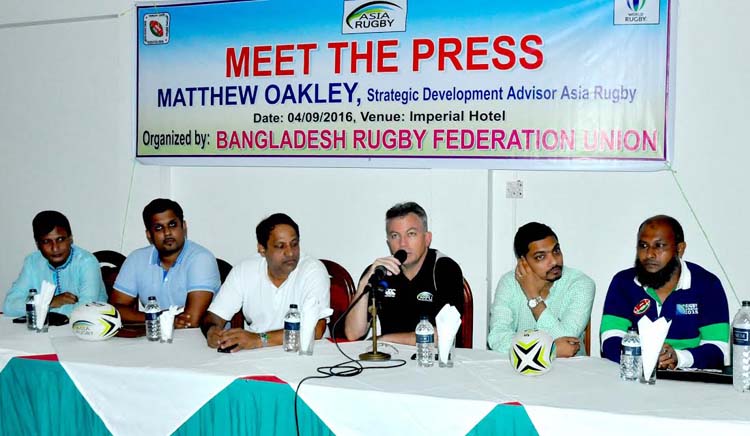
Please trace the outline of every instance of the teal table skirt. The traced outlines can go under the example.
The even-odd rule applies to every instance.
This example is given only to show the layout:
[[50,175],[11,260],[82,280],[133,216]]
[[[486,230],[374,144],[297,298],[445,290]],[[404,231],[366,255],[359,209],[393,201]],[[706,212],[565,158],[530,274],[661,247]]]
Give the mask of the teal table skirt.
[[[109,435],[110,433],[79,392],[60,364],[55,361],[13,358],[0,374],[0,435],[38,435],[42,436],[89,435]],[[238,435],[296,435],[293,407],[294,393],[289,384],[239,379],[234,381],[207,403],[173,434],[181,436]],[[474,436],[533,435],[537,433],[523,407],[512,405],[498,405],[468,434]],[[334,434],[300,398],[298,405],[298,413],[301,436],[324,436]]]

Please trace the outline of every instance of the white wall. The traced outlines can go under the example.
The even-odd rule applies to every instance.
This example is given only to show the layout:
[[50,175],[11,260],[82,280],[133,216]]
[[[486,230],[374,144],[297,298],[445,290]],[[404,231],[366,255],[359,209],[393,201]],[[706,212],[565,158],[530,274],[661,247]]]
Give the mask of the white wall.
[[[183,204],[190,236],[233,264],[256,250],[252,231],[259,218],[276,211],[285,211],[300,222],[304,250],[313,255],[338,260],[356,277],[369,261],[385,253],[383,212],[396,201],[417,200],[428,210],[435,246],[459,261],[475,292],[475,345],[485,343],[488,302],[498,277],[513,266],[511,247],[515,227],[533,219],[551,225],[560,237],[567,264],[583,269],[596,281],[598,290],[592,317],[594,330],[598,330],[604,294],[613,273],[633,263],[636,227],[647,215],[669,213],[684,223],[688,245],[687,258],[702,264],[719,275],[727,289],[732,314],[739,305],[728,284],[731,279],[739,298],[750,299],[750,278],[744,272],[748,239],[743,222],[750,216],[743,170],[750,155],[745,146],[745,102],[749,100],[750,61],[743,55],[748,34],[742,21],[750,12],[750,3],[733,0],[683,0],[679,6],[676,59],[675,172],[642,173],[528,172],[471,170],[417,170],[149,167],[132,160],[132,37],[133,13],[131,1],[4,2],[4,13],[0,20],[0,146],[3,152],[0,169],[3,239],[0,288],[7,289],[15,278],[24,255],[34,249],[29,221],[41,209],[60,209],[71,219],[77,244],[93,251],[108,248],[127,252],[146,243],[139,212],[152,197],[169,195]],[[524,180],[524,199],[504,199],[506,181]],[[694,218],[676,182],[680,183],[698,218]],[[711,242],[727,276],[708,247]]]

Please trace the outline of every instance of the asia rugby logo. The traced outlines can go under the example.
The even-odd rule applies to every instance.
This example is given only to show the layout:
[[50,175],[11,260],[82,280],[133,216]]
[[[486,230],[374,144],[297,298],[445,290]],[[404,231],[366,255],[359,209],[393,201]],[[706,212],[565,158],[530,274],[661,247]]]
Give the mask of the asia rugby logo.
[[406,11],[407,9],[406,0],[375,1],[371,0],[344,0],[344,17],[342,25],[342,32],[345,34],[358,33],[379,33],[401,31],[405,31],[406,21]]
[[169,41],[169,35],[170,17],[169,13],[156,13],[152,14],[144,14],[144,26],[143,30],[144,38],[144,44],[150,45],[161,44],[167,44]]

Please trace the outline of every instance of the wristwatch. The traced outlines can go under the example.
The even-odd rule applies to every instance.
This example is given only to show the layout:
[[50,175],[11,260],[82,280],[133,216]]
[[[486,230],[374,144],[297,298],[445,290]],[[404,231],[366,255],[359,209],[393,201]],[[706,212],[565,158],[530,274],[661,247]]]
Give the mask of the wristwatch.
[[266,347],[268,344],[268,337],[267,333],[263,332],[257,334],[261,342],[261,347]]
[[537,297],[528,300],[528,306],[532,309],[533,309],[540,303],[544,301],[542,297],[541,296],[537,296]]

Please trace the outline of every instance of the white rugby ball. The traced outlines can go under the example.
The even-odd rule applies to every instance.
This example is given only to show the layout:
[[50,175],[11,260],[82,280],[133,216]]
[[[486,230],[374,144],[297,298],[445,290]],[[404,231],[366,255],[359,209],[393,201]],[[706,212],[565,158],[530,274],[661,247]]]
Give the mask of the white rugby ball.
[[70,317],[73,333],[80,339],[90,341],[99,341],[107,339],[115,335],[122,325],[120,315],[116,308],[109,303],[93,302],[78,307],[74,309]]
[[551,369],[553,356],[552,351],[554,342],[551,336],[545,332],[538,330],[525,330],[518,333],[514,336],[509,355],[511,366],[518,372],[523,375],[540,375],[545,373]]

